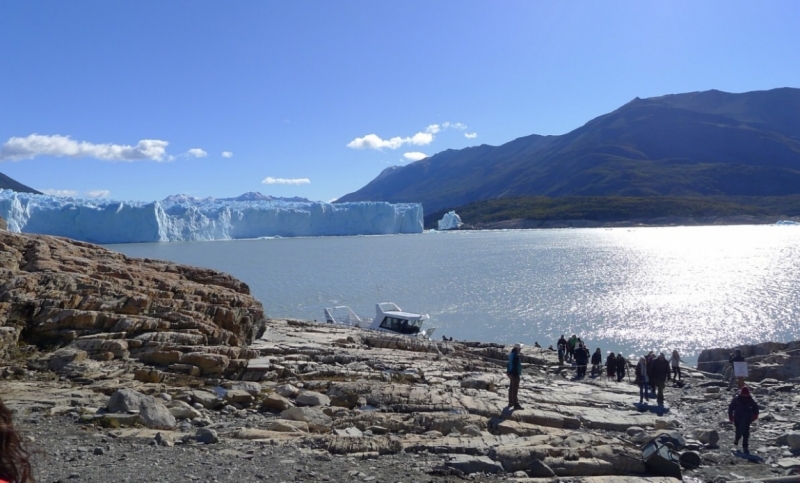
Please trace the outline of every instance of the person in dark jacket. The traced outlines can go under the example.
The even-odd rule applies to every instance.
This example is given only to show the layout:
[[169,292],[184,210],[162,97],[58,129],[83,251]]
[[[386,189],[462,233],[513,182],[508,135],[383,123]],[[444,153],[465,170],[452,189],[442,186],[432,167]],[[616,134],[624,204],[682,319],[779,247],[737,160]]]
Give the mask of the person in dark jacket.
[[640,399],[639,404],[642,404],[645,399],[649,402],[649,394],[648,390],[649,386],[649,371],[645,357],[641,357],[635,368],[635,382],[639,387]]
[[664,403],[664,391],[665,385],[670,373],[670,365],[663,352],[651,363],[650,376],[654,383],[655,383],[657,394],[656,394],[658,406],[663,407]]
[[613,380],[615,374],[616,368],[616,356],[612,351],[606,359],[606,368],[607,380],[609,381]]
[[509,359],[507,367],[507,374],[510,380],[509,391],[509,402],[508,407],[512,407],[515,409],[523,409],[518,400],[518,393],[522,370],[522,366],[520,357],[520,353],[522,349],[522,344],[516,343],[509,355]]
[[[652,368],[652,364],[656,357],[653,351],[650,351],[645,357],[647,366],[649,372]],[[651,393],[655,393],[655,383],[652,378],[652,374],[648,373],[649,377],[649,385]]]
[[601,349],[597,347],[596,352],[592,354],[591,359],[592,368],[591,375],[594,376],[601,374],[600,366],[602,362],[602,356]]
[[585,377],[586,372],[589,361],[589,352],[582,343],[576,347],[574,355],[577,368],[576,374],[577,378]]
[[622,381],[626,372],[626,368],[627,362],[621,353],[616,356],[615,366],[616,370],[617,382]]
[[732,400],[728,409],[728,417],[730,422],[734,423],[735,429],[735,436],[734,445],[738,445],[740,437],[742,440],[744,454],[749,454],[749,447],[748,447],[750,431],[750,424],[758,418],[759,413],[759,409],[758,405],[751,395],[748,387],[744,386]]
[[557,342],[558,353],[559,365],[563,364],[565,358],[567,353],[567,342],[562,333],[560,338]]

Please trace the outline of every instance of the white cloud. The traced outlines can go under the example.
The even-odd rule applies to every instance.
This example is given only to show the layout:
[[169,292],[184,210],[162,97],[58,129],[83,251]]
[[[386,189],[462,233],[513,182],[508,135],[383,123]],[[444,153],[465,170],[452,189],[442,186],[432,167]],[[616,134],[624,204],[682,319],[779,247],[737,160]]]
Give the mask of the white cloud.
[[477,133],[475,132],[471,133],[464,133],[464,136],[469,139],[473,139],[477,137]]
[[26,137],[12,137],[0,147],[0,161],[30,159],[39,156],[72,157],[72,158],[87,157],[108,161],[135,161],[142,160],[163,161],[166,153],[166,146],[170,143],[160,140],[140,140],[136,146],[113,144],[96,144],[84,141],[75,141],[68,136],[32,134]]
[[262,184],[273,185],[271,184],[289,185],[293,185],[310,184],[310,179],[306,178],[289,179],[268,177],[262,180]]
[[109,197],[111,192],[108,190],[91,190],[86,193],[87,197],[94,198],[104,198]]
[[459,123],[453,123],[445,122],[441,124],[431,124],[423,132],[419,132],[409,137],[395,137],[388,139],[383,139],[375,134],[369,134],[360,138],[356,138],[346,145],[353,149],[371,149],[380,150],[386,148],[395,150],[405,145],[412,145],[423,146],[431,144],[434,140],[436,134],[440,133],[443,129],[455,129],[462,130],[466,129],[466,125]]
[[41,192],[47,195],[59,197],[78,197],[78,191],[72,190],[47,189],[46,189]]
[[427,157],[429,156],[421,152],[408,152],[403,154],[403,157],[407,160],[414,161],[418,161]]
[[198,148],[193,148],[188,150],[186,154],[190,156],[192,156],[196,158],[201,158],[205,157],[209,154],[208,153],[202,149]]
[[221,155],[225,158],[229,158],[233,157],[233,153],[229,151],[223,151]]

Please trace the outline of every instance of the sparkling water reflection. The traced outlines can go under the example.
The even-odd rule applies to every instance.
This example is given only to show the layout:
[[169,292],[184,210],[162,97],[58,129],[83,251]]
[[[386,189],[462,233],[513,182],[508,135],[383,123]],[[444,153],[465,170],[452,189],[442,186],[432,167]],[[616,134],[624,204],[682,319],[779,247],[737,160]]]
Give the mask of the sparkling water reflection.
[[553,344],[560,334],[578,334],[593,348],[625,353],[679,349],[686,360],[693,360],[700,349],[770,340],[800,340],[800,226],[734,226],[730,227],[691,227],[463,232],[373,237],[311,238],[158,244],[118,245],[110,247],[132,256],[164,259],[223,270],[247,282],[270,316],[322,320],[322,307],[343,303],[366,315],[372,315],[376,301],[394,301],[406,310],[430,313],[440,332],[458,339]]

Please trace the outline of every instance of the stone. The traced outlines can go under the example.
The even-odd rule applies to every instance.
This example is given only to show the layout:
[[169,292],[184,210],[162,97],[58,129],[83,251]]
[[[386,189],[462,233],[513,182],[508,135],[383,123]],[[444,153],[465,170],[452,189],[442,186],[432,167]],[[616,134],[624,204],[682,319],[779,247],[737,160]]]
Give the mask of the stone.
[[719,440],[720,439],[718,431],[711,429],[699,429],[694,432],[696,438],[701,442],[706,445],[710,447],[716,447]]
[[494,474],[503,471],[503,466],[486,456],[474,456],[462,454],[451,454],[446,456],[448,460],[444,461],[446,466],[457,469],[465,474],[484,473]]
[[299,406],[326,406],[330,404],[330,398],[323,394],[317,392],[311,391],[304,391],[295,397],[295,403]]
[[659,418],[654,421],[654,428],[657,430],[664,430],[669,429],[667,421],[663,419]]
[[343,429],[333,429],[333,433],[338,436],[351,437],[362,437],[363,433],[359,429],[355,427],[350,427]]
[[796,432],[791,432],[785,433],[776,439],[776,444],[779,446],[789,446],[790,450],[794,451],[800,449],[800,432]]
[[475,425],[470,424],[463,427],[463,433],[470,436],[477,437],[482,436],[482,432],[480,428]]
[[546,464],[541,460],[535,459],[531,461],[531,463],[527,473],[534,478],[551,478],[556,476],[555,472]]
[[295,406],[291,401],[284,397],[276,393],[269,393],[263,400],[261,405],[263,409],[270,410],[275,410],[282,411]]
[[629,436],[633,436],[639,433],[644,431],[644,429],[640,427],[636,426],[631,426],[626,430],[626,434]]
[[237,404],[243,407],[248,407],[252,404],[254,399],[252,395],[248,392],[244,390],[236,389],[232,389],[227,391],[224,397],[225,401],[231,404]]
[[120,389],[113,394],[109,400],[107,409],[111,412],[122,412],[137,411],[143,424],[149,428],[158,429],[173,429],[177,426],[177,422],[175,418],[166,407],[152,396],[148,396],[130,389]]
[[177,419],[194,419],[202,417],[200,411],[194,408],[187,403],[183,401],[176,400],[170,402],[168,409],[173,416]]
[[274,391],[278,394],[286,398],[295,398],[300,392],[300,390],[294,386],[290,384],[283,384],[275,387]]
[[270,421],[263,426],[266,430],[279,432],[300,433],[309,433],[309,428],[308,423],[302,421],[280,419],[276,420]]
[[331,418],[319,409],[311,407],[295,407],[282,411],[280,417],[283,419],[287,419],[299,421],[303,421],[307,423],[311,431],[322,433],[326,433],[330,431],[333,422]]
[[236,381],[232,383],[231,388],[233,390],[242,390],[248,392],[252,397],[256,398],[260,396],[262,391],[262,386],[258,382],[242,381]]
[[193,403],[198,403],[202,405],[205,409],[216,409],[220,407],[224,404],[223,400],[213,393],[207,391],[199,390],[193,390],[189,394]]
[[215,430],[206,428],[198,428],[195,435],[195,439],[200,443],[207,444],[214,444],[220,441],[217,433]]
[[480,390],[493,391],[495,390],[495,385],[493,377],[491,374],[472,374],[466,376],[462,379],[460,384],[462,388],[476,389]]

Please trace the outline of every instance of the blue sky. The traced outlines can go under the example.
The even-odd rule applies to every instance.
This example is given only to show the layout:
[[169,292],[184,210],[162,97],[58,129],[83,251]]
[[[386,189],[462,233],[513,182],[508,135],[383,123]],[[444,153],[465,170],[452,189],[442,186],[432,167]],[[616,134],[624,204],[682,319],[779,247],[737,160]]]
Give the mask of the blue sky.
[[563,134],[635,98],[711,89],[738,92],[800,86],[800,3],[796,1],[468,1],[168,1],[5,1],[0,5],[0,172],[36,189],[77,196],[149,201],[180,193],[201,197],[232,197],[250,191],[328,201],[361,188],[388,166],[406,164],[424,155],[481,144],[498,145],[528,134]]

